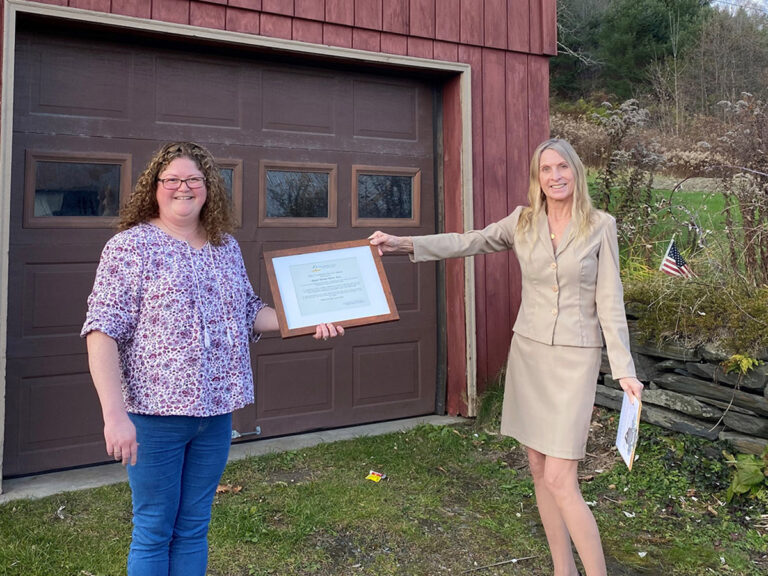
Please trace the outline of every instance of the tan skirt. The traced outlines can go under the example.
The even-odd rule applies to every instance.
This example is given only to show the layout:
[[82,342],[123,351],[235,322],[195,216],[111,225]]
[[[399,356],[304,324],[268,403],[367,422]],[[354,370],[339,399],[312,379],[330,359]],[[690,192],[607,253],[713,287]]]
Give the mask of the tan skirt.
[[547,345],[515,334],[512,340],[507,367],[501,426],[501,433],[513,437],[526,446],[547,455],[565,459],[584,459],[601,358],[601,348],[593,348]]

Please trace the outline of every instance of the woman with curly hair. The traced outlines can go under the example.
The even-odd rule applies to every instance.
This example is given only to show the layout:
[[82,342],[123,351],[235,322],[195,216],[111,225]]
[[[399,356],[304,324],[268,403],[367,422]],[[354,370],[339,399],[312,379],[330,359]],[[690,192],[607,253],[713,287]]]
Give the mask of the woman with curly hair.
[[[253,402],[255,392],[248,345],[257,342],[262,332],[279,330],[276,312],[265,305],[252,289],[237,242],[230,234],[232,218],[225,189],[213,156],[202,146],[186,141],[163,145],[145,168],[120,218],[120,232],[110,239],[102,253],[81,336],[87,338],[90,370],[102,406],[106,452],[127,467],[133,502],[133,531],[127,566],[129,576],[204,576],[208,555],[207,535],[215,491],[226,464],[231,438],[232,412]],[[320,340],[344,334],[343,328],[330,324],[319,325],[313,337]]]
[[593,208],[589,197],[584,167],[570,143],[555,138],[539,144],[532,157],[529,173],[528,206],[518,206],[509,216],[476,232],[415,237],[397,237],[377,231],[369,239],[382,253],[410,253],[414,262],[514,250],[522,271],[522,296],[508,359],[500,433],[513,437],[526,447],[540,516],[550,548],[555,576],[575,576],[578,572],[571,546],[572,540],[588,576],[606,576],[606,567],[597,524],[580,492],[577,475],[578,460],[584,459],[604,336],[613,377],[633,400],[641,397],[643,385],[636,377],[630,347],[620,278],[616,221],[611,215]]

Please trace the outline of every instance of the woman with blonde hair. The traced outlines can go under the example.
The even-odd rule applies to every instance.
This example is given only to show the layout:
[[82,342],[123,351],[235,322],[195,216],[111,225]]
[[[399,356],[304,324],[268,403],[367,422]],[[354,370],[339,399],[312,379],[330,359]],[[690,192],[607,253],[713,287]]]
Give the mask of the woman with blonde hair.
[[[204,576],[207,564],[207,534],[216,487],[226,464],[231,438],[232,412],[253,402],[255,392],[248,344],[257,342],[262,332],[279,330],[275,311],[265,306],[250,284],[237,241],[230,235],[231,219],[227,194],[212,154],[198,143],[176,142],[164,145],[148,163],[121,215],[120,230],[103,249],[81,336],[86,337],[90,369],[102,408],[106,453],[127,467],[133,502],[133,531],[127,566],[129,576]],[[344,330],[329,323],[316,327],[316,340],[342,335]]]
[[522,296],[508,358],[501,427],[501,433],[516,438],[527,450],[539,512],[551,552],[555,576],[575,576],[578,572],[571,546],[572,541],[588,576],[605,576],[606,568],[597,523],[581,495],[577,475],[578,460],[584,459],[604,336],[613,377],[633,400],[641,397],[643,385],[636,377],[631,355],[619,270],[619,256],[615,218],[591,207],[584,167],[570,143],[555,138],[538,145],[530,163],[529,206],[516,208],[509,216],[478,231],[415,237],[397,237],[377,231],[370,238],[371,244],[378,246],[380,253],[409,253],[415,262],[514,250],[522,271]]

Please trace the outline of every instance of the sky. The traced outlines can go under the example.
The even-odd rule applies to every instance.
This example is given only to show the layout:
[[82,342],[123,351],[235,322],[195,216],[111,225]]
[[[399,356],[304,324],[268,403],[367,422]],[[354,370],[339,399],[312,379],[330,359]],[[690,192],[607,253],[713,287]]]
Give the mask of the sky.
[[713,0],[712,4],[716,6],[721,6],[725,8],[730,8],[747,7],[768,14],[768,0]]

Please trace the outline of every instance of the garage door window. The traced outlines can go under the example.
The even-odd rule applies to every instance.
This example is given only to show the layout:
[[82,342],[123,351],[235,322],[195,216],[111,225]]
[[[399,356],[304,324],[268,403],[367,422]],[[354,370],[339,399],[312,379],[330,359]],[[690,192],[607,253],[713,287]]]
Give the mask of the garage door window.
[[30,228],[112,228],[118,215],[122,199],[126,198],[130,189],[130,155],[104,155],[47,153],[28,151],[26,161],[24,210],[24,226]]
[[242,160],[236,159],[216,159],[219,169],[229,200],[231,204],[232,212],[236,227],[242,227]]
[[352,225],[356,227],[397,226],[420,226],[420,170],[413,168],[365,166],[354,165],[352,171]]
[[336,164],[309,164],[270,162],[262,162],[260,169],[260,197],[259,226],[333,227],[337,225],[336,207],[337,203],[336,174]]

